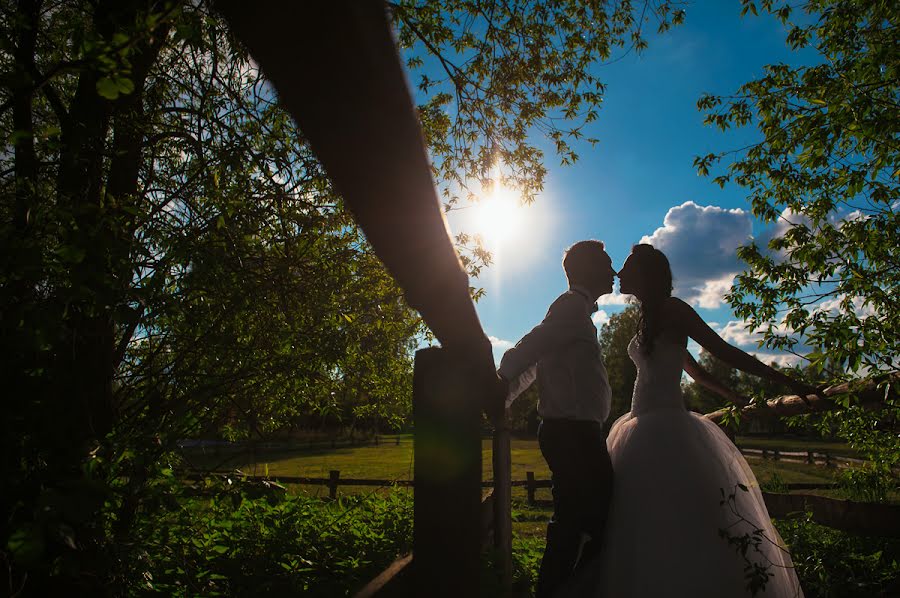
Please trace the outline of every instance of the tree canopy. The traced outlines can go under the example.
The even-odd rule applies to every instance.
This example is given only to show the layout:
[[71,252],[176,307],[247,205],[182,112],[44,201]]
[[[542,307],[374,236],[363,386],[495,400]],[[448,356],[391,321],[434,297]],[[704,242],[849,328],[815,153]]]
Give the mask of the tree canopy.
[[[286,428],[340,421],[369,426],[402,424],[409,412],[412,352],[422,332],[421,325],[355,225],[299,130],[278,103],[273,90],[210,3],[167,0],[25,0],[2,5],[0,123],[7,146],[0,159],[0,325],[4,356],[3,377],[10,401],[3,422],[2,542],[11,548],[11,584],[25,579],[34,592],[78,584],[87,591],[129,576],[141,547],[118,553],[108,548],[129,534],[136,517],[151,517],[164,503],[143,493],[171,463],[176,440],[200,433],[255,439]],[[596,117],[604,86],[590,71],[615,49],[643,48],[646,25],[664,29],[682,18],[671,2],[602,1],[576,4],[548,0],[485,5],[478,2],[400,2],[389,5],[403,50],[421,85],[423,131],[449,205],[470,180],[482,180],[497,163],[528,197],[541,188],[545,170],[534,136],[549,135],[565,162],[576,158],[568,143],[581,137],[581,126]],[[421,80],[435,63],[447,77]],[[486,253],[468,263],[476,270]]]
[[[878,0],[812,0],[796,5],[768,0],[741,0],[745,12],[755,14],[761,10],[777,17],[787,28],[786,42],[794,49],[813,53],[815,59],[801,65],[777,64],[767,66],[762,77],[744,84],[732,95],[706,95],[697,102],[708,123],[724,130],[734,127],[756,127],[759,141],[745,148],[698,157],[694,163],[704,176],[727,158],[729,165],[715,171],[714,181],[720,185],[733,183],[745,188],[752,213],[771,225],[771,233],[738,250],[748,269],[738,276],[729,298],[736,315],[762,333],[765,346],[793,350],[805,356],[823,381],[835,383],[863,376],[877,376],[897,369],[900,356],[900,305],[898,301],[900,230],[900,141],[900,14],[895,3]],[[821,425],[831,426],[886,468],[900,458],[896,432],[897,410],[891,399],[880,414],[864,410],[848,397],[845,409],[822,418]]]
[[[732,163],[713,180],[722,185],[733,182],[747,189],[752,214],[776,226],[770,237],[742,248],[739,253],[749,269],[739,277],[729,299],[737,316],[745,318],[750,326],[764,330],[766,346],[791,349],[802,334],[815,351],[806,356],[820,368],[839,363],[827,373],[835,377],[896,369],[900,344],[900,305],[894,291],[900,283],[897,252],[900,245],[897,199],[900,195],[900,93],[897,86],[900,79],[900,17],[894,3],[874,0],[816,0],[796,6],[769,1],[756,3],[743,0],[745,10],[756,13],[757,5],[776,16],[788,27],[787,42],[794,50],[814,49],[819,62],[808,66],[768,65],[762,78],[744,84],[731,96],[705,95],[697,105],[707,112],[707,122],[725,130],[731,127],[756,126],[761,140],[746,148],[697,158],[696,163],[702,175],[727,156]],[[798,10],[801,14],[797,24],[791,21]]]

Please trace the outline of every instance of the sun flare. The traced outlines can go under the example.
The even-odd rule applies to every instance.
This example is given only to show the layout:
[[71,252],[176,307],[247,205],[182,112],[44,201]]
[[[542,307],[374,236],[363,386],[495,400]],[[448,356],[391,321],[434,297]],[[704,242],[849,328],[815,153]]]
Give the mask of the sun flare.
[[489,194],[476,205],[475,224],[476,232],[480,234],[486,246],[496,249],[514,240],[521,231],[523,223],[523,208],[518,192],[498,184]]

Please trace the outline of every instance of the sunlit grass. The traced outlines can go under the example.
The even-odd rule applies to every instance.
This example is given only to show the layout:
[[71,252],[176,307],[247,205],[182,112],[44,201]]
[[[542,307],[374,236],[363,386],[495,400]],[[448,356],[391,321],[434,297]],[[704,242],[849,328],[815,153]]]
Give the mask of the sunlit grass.
[[[413,443],[411,435],[401,435],[399,445],[392,439],[377,446],[372,445],[330,448],[299,448],[295,450],[261,451],[256,454],[217,455],[212,453],[190,455],[190,462],[199,467],[222,469],[239,469],[248,475],[316,477],[327,478],[331,470],[339,470],[341,478],[355,478],[393,480],[408,480],[413,478]],[[763,486],[775,476],[785,483],[831,483],[835,481],[836,470],[820,466],[748,457],[748,461]],[[534,472],[535,479],[549,480],[550,474],[535,439],[513,439],[511,443],[511,471],[513,480],[525,480],[527,471]],[[853,454],[846,446],[815,442],[806,444],[798,440],[788,442],[780,439],[754,439],[746,444],[758,448],[779,448],[789,450],[828,450],[836,454]],[[486,438],[482,441],[483,453],[482,462],[483,480],[493,479],[491,440]],[[359,492],[371,492],[374,488],[339,486],[340,493]],[[324,486],[302,486],[303,491],[312,494],[328,494]],[[513,489],[513,499],[525,501],[526,491],[521,486]],[[537,499],[550,499],[549,490],[539,489],[536,495]]]

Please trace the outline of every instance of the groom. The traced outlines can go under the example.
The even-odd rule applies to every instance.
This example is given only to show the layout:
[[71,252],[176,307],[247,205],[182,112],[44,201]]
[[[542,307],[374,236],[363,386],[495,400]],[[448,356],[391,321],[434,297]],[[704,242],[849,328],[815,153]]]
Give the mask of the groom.
[[536,367],[539,390],[538,414],[542,419],[538,434],[540,449],[551,471],[554,514],[547,528],[547,540],[538,580],[536,598],[551,597],[572,574],[579,562],[585,562],[599,551],[612,490],[613,473],[603,431],[604,423],[610,412],[610,388],[591,314],[597,310],[596,298],[611,292],[615,274],[611,260],[600,241],[588,240],[576,243],[567,250],[562,263],[570,288],[552,303],[543,321],[504,354],[497,374],[507,385],[522,386],[517,379]]

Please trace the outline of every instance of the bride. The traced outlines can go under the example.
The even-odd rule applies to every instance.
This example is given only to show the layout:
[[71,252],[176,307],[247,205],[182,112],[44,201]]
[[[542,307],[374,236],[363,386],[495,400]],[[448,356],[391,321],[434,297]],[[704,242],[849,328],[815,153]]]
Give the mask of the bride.
[[770,520],[757,480],[739,450],[713,422],[684,408],[680,385],[683,370],[706,386],[734,401],[741,399],[703,372],[685,348],[690,337],[716,357],[742,371],[779,382],[803,396],[814,390],[769,367],[720,338],[687,303],[672,296],[672,277],[667,257],[651,245],[635,245],[619,274],[621,292],[634,295],[640,301],[641,317],[638,331],[627,349],[637,368],[631,411],[613,423],[607,442],[616,478],[601,556],[581,565],[565,596],[643,597],[732,597],[745,596],[792,597],[803,595],[787,549]]

